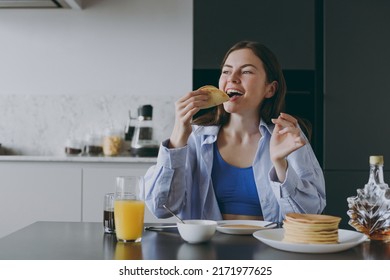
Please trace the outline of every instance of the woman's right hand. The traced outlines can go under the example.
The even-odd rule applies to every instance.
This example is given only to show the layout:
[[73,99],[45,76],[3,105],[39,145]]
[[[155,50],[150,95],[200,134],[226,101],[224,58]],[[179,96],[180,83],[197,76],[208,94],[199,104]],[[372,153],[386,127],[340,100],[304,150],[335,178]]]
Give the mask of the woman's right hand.
[[188,138],[192,131],[191,124],[192,117],[199,111],[201,107],[205,105],[208,99],[208,92],[200,90],[197,90],[190,92],[175,102],[175,122],[173,130],[170,139],[169,148],[176,148],[183,147],[187,144]]

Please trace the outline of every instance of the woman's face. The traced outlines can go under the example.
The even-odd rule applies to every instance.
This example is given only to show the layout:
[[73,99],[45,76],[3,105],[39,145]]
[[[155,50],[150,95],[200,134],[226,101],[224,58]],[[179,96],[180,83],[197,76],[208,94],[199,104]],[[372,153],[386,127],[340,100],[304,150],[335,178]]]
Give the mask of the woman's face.
[[272,97],[276,89],[276,82],[268,83],[263,64],[259,57],[256,56],[251,49],[246,48],[233,51],[228,56],[222,68],[222,72],[219,81],[219,88],[224,91],[230,96],[230,100],[224,103],[224,109],[230,113],[254,113],[258,114],[262,101],[266,98]]

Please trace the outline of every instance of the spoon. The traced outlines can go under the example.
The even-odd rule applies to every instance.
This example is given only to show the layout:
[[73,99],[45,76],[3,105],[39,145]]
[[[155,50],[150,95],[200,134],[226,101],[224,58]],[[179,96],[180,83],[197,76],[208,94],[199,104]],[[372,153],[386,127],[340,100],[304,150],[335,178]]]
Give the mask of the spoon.
[[175,214],[164,204],[165,205],[161,205],[170,213],[177,219],[182,223],[184,224],[184,221],[181,219]]
[[278,223],[276,222],[271,222],[263,226],[264,227],[266,228],[272,226],[272,225],[276,225],[277,227]]

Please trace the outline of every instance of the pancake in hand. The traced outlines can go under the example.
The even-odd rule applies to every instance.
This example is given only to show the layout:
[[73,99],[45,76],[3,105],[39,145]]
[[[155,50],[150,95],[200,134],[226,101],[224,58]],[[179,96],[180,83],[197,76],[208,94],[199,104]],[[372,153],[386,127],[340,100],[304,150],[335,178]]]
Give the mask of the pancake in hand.
[[201,109],[205,109],[213,107],[221,104],[229,100],[229,96],[226,93],[211,85],[207,85],[200,88],[198,90],[207,91],[209,95],[209,99],[207,100],[207,104],[201,107]]

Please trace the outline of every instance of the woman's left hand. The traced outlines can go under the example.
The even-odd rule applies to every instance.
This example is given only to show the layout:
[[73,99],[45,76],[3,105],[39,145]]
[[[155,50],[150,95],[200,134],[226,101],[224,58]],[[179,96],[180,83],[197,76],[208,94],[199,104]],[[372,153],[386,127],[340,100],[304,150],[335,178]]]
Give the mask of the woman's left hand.
[[272,119],[272,121],[275,125],[271,138],[270,145],[270,156],[276,170],[278,177],[280,181],[284,181],[285,177],[285,172],[287,168],[287,163],[285,158],[294,151],[300,148],[306,144],[306,140],[301,136],[301,131],[298,126],[298,122],[295,118],[290,115],[285,113],[281,113],[277,119]]

